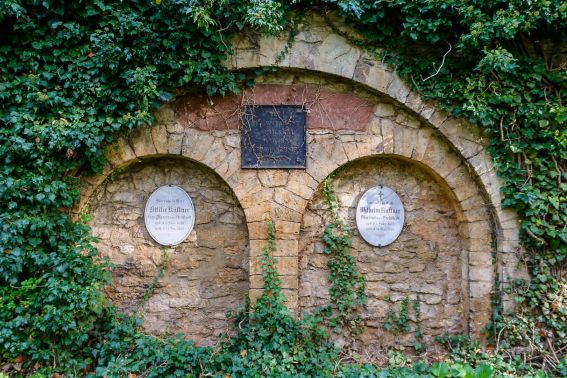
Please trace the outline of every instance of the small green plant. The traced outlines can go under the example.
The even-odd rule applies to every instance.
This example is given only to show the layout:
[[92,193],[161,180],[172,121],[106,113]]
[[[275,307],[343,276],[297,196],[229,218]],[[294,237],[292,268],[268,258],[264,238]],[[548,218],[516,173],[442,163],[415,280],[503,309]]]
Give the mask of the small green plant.
[[421,298],[418,292],[414,301],[413,302],[413,306],[415,318],[415,327],[414,334],[415,338],[414,345],[414,349],[418,354],[424,352],[426,348],[423,340],[423,336],[421,324]]
[[409,322],[409,315],[408,311],[409,301],[410,301],[408,296],[405,296],[401,302],[399,306],[398,313],[391,307],[389,307],[387,313],[386,320],[383,324],[384,330],[391,331],[395,333],[407,333],[411,330]]
[[220,345],[220,349],[214,357],[216,369],[215,374],[245,376],[331,376],[338,358],[338,351],[330,340],[323,323],[324,319],[318,311],[311,315],[304,314],[301,319],[296,319],[285,305],[286,300],[281,288],[281,283],[276,266],[276,260],[273,255],[276,249],[274,224],[267,222],[268,241],[262,252],[262,274],[264,281],[262,294],[251,307],[250,301],[234,320],[237,325],[237,334]]
[[[410,300],[409,296],[405,296],[400,303],[397,314],[391,305],[387,310],[386,319],[383,324],[384,329],[393,333],[394,334],[406,334],[411,332],[410,305]],[[414,324],[415,324],[413,333],[414,335],[414,342],[413,346],[416,353],[421,353],[426,350],[423,341],[423,335],[421,327],[421,301],[420,296],[418,293],[415,299],[411,303],[415,318]],[[389,296],[386,300],[390,300]]]
[[404,348],[400,346],[399,350],[390,350],[387,354],[388,358],[387,362],[387,366],[391,368],[395,367],[399,367],[410,366],[412,361],[404,353]]
[[142,307],[146,304],[149,299],[153,294],[158,284],[160,279],[163,278],[165,272],[169,264],[170,260],[170,255],[164,247],[163,251],[163,255],[161,263],[159,264],[157,273],[152,280],[152,281],[147,287],[141,297],[136,307],[135,311],[136,315]]

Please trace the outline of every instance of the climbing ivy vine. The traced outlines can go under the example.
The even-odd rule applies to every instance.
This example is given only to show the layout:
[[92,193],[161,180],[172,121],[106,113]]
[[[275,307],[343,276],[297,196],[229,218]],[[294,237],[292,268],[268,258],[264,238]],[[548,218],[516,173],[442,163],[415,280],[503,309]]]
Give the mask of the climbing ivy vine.
[[[372,367],[338,366],[338,356],[320,327],[321,313],[299,323],[286,313],[270,259],[264,261],[267,299],[247,308],[238,319],[240,332],[215,348],[198,348],[180,338],[158,340],[139,334],[137,320],[118,314],[102,295],[101,288],[109,282],[106,263],[98,259],[88,227],[69,218],[66,211],[78,201],[78,177],[102,170],[105,146],[133,128],[152,121],[152,113],[160,104],[186,92],[224,94],[236,91],[249,79],[246,73],[229,73],[222,64],[231,53],[230,36],[247,28],[272,35],[293,28],[293,19],[307,10],[340,13],[360,34],[357,43],[390,63],[416,90],[453,114],[480,125],[490,138],[490,151],[504,184],[503,205],[515,209],[521,217],[522,242],[527,252],[524,258],[532,279],[507,289],[520,306],[515,316],[496,316],[494,337],[500,350],[510,346],[526,363],[566,375],[567,285],[565,278],[567,206],[565,201],[566,109],[564,102],[566,91],[564,46],[567,20],[567,4],[559,0],[466,1],[400,0],[381,1],[347,0],[153,0],[122,1],[2,0],[0,4],[0,362],[22,366],[22,372],[64,373],[68,375],[124,375],[133,371],[148,375],[253,374],[342,375],[379,374]],[[351,271],[351,292],[339,280],[331,279],[331,292],[339,325],[351,318],[352,304],[363,302],[363,282]],[[348,263],[348,230],[335,217],[324,235],[332,261]],[[430,373],[440,377],[470,371],[461,364],[457,366],[436,365]],[[391,376],[427,374],[421,366],[410,372],[398,370]],[[498,372],[511,371],[509,367],[484,357]],[[333,263],[330,270],[345,269]]]
[[334,173],[323,181],[323,188],[324,200],[330,220],[323,233],[323,240],[325,244],[324,253],[329,255],[328,266],[330,270],[329,280],[330,284],[329,292],[331,305],[337,314],[330,317],[329,325],[333,328],[338,329],[345,327],[355,335],[360,329],[361,319],[358,312],[367,302],[365,291],[365,278],[358,273],[355,258],[349,253],[352,242],[352,233],[350,229],[341,219],[338,213],[338,205],[332,182]]

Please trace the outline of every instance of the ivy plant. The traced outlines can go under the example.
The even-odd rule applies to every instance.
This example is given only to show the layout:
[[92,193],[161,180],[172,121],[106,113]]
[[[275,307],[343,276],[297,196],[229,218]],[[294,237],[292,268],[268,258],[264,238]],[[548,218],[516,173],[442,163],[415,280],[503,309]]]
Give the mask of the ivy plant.
[[[506,361],[531,361],[531,366],[557,372],[565,371],[567,320],[565,268],[567,252],[567,220],[565,158],[567,154],[565,56],[560,54],[567,30],[567,5],[561,0],[504,1],[362,0],[146,0],[124,1],[1,0],[0,5],[0,361],[19,365],[23,373],[82,375],[124,375],[130,372],[159,375],[240,374],[377,376],[376,367],[341,366],[337,355],[320,328],[320,314],[301,322],[287,315],[269,257],[265,263],[267,298],[248,308],[239,318],[246,325],[236,338],[229,338],[217,348],[198,348],[183,339],[154,340],[139,333],[137,319],[123,316],[102,296],[101,288],[110,282],[105,263],[98,258],[88,226],[71,220],[67,211],[79,200],[78,177],[102,170],[105,147],[140,124],[152,124],[152,112],[161,104],[187,92],[226,94],[235,91],[250,79],[245,72],[228,72],[223,63],[231,53],[231,35],[250,29],[272,35],[290,28],[295,35],[295,20],[309,9],[324,15],[337,11],[363,37],[352,41],[391,64],[424,98],[434,99],[438,106],[481,126],[490,139],[489,147],[495,166],[504,183],[502,205],[514,209],[521,218],[521,239],[531,280],[506,288],[519,304],[514,316],[495,311],[494,340],[499,351],[509,346]],[[338,314],[350,314],[353,303],[363,303],[362,282],[350,271],[354,292],[332,280],[331,291]],[[348,262],[348,230],[336,222],[325,235],[330,252]],[[442,376],[474,374],[461,364],[459,368],[437,365],[431,373]],[[429,374],[423,365],[379,374],[386,376]],[[487,359],[492,366],[499,365],[496,359]],[[513,371],[506,367],[494,372]],[[480,376],[487,370],[478,366]]]

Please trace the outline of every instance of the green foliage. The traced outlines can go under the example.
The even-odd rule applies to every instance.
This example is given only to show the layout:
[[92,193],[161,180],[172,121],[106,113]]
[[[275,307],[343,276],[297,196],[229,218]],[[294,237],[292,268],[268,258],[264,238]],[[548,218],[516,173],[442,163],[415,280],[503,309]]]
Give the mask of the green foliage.
[[98,264],[85,227],[71,222],[65,215],[56,213],[34,214],[18,211],[2,217],[0,241],[2,267],[1,271],[0,302],[0,359],[10,360],[20,356],[27,356],[37,363],[53,363],[53,350],[58,350],[55,364],[67,364],[74,369],[82,369],[90,364],[91,355],[79,360],[75,357],[81,354],[84,347],[97,327],[97,322],[105,318],[105,301],[101,292],[102,286],[108,282],[108,276],[103,269],[104,265]]
[[411,329],[409,323],[408,324],[409,318],[408,308],[409,306],[409,298],[407,295],[400,303],[399,308],[399,312],[398,314],[391,308],[388,309],[387,315],[387,319],[384,323],[384,329],[398,333],[408,333]]
[[395,368],[383,369],[379,369],[372,365],[346,365],[338,376],[341,377],[368,377],[395,378],[399,377],[406,378],[434,377],[443,378],[480,378],[507,377],[503,375],[494,374],[493,368],[489,365],[485,364],[481,364],[475,367],[466,364],[456,363],[437,362],[428,367],[421,363]]
[[364,291],[365,287],[365,278],[358,273],[355,259],[350,253],[350,247],[352,243],[352,234],[350,229],[339,217],[337,211],[337,201],[332,184],[332,175],[323,181],[323,188],[327,210],[331,221],[324,231],[323,238],[325,244],[324,253],[330,256],[328,263],[330,271],[329,280],[331,284],[329,291],[331,303],[336,314],[330,318],[329,325],[336,329],[345,326],[353,333],[358,332],[361,319],[357,312],[360,307],[366,304],[367,298]]
[[234,321],[239,326],[237,335],[226,340],[218,355],[214,356],[217,371],[227,375],[251,377],[262,376],[317,376],[322,377],[331,376],[338,358],[338,351],[329,339],[320,314],[316,313],[310,316],[305,315],[299,320],[294,317],[285,305],[285,297],[281,292],[279,276],[275,267],[276,261],[273,255],[275,251],[275,232],[271,221],[268,225],[269,242],[263,251],[262,268],[264,282],[262,294],[250,309],[249,303]]
[[467,336],[446,334],[436,339],[446,346],[450,353],[449,357],[451,361],[459,365],[482,366],[487,366],[491,368],[495,376],[500,377],[520,376],[533,377],[546,377],[547,375],[542,371],[535,368],[526,362],[522,356],[517,355],[507,356],[503,354],[481,348],[480,343],[471,341]]
[[[109,279],[105,265],[98,261],[88,228],[79,223],[73,223],[63,211],[78,201],[77,176],[101,170],[105,145],[140,124],[152,122],[151,111],[174,96],[196,88],[209,94],[234,92],[238,87],[237,80],[245,78],[228,72],[221,64],[231,52],[227,43],[230,33],[251,25],[250,8],[268,14],[266,2],[230,4],[226,1],[88,1],[75,2],[31,1],[1,1],[0,6],[0,328],[0,359],[9,361],[24,358],[23,368],[48,367],[51,372],[69,372],[87,370],[104,359],[95,345],[108,337],[107,332],[127,332],[133,340],[133,327],[124,327],[100,291]],[[106,350],[116,354],[125,342],[116,342],[118,346]],[[261,26],[257,19],[252,26]]]
[[417,354],[425,351],[425,346],[423,343],[423,335],[421,325],[421,298],[418,292],[415,300],[413,302],[413,308],[415,316],[415,324],[414,337],[415,335],[414,348]]
[[[250,375],[425,376],[486,376],[488,369],[481,367],[485,360],[497,375],[535,375],[520,359],[564,375],[567,325],[565,266],[567,253],[567,205],[565,200],[566,108],[563,104],[566,91],[565,69],[549,49],[566,40],[567,6],[562,0],[505,1],[349,0],[306,0],[302,1],[252,0],[61,1],[7,0],[0,1],[0,361],[23,360],[24,371],[51,374],[116,376],[134,372],[150,376],[216,374]],[[290,25],[290,12],[314,7],[341,12],[364,37],[363,48],[380,54],[426,98],[435,99],[440,107],[482,126],[490,139],[490,150],[504,183],[503,204],[517,211],[521,218],[522,239],[532,280],[506,289],[521,306],[517,316],[495,316],[494,341],[507,353],[478,357],[461,344],[465,361],[431,367],[418,366],[380,371],[374,366],[340,365],[322,326],[323,312],[297,320],[286,311],[271,256],[265,254],[265,294],[237,317],[237,336],[227,337],[219,348],[198,348],[180,338],[156,339],[139,334],[138,320],[117,314],[100,292],[109,279],[106,262],[97,260],[88,227],[70,220],[65,211],[78,201],[78,176],[101,171],[105,146],[141,123],[152,123],[152,110],[177,95],[198,91],[209,94],[234,92],[248,77],[226,71],[222,64],[231,52],[230,35],[249,27],[274,35]],[[332,303],[335,311],[330,325],[355,329],[359,321],[355,309],[364,303],[364,284],[349,253],[351,231],[337,218],[333,193],[325,190],[332,220],[324,236],[330,258]]]
[[[406,295],[399,305],[397,314],[393,307],[389,307],[387,311],[386,319],[383,324],[384,329],[395,334],[406,334],[412,332],[410,312],[410,298]],[[413,332],[414,336],[414,344],[413,344],[415,352],[419,354],[425,350],[425,346],[423,343],[423,336],[421,326],[421,301],[419,293],[411,303],[414,314],[414,328]]]

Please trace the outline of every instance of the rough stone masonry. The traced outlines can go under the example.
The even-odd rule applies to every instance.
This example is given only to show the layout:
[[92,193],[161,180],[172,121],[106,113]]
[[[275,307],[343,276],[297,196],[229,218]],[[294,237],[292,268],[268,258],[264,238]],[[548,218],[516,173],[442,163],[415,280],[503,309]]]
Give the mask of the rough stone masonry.
[[[91,211],[93,232],[100,238],[99,254],[109,256],[114,265],[114,284],[107,289],[113,301],[124,311],[134,311],[141,295],[156,275],[165,252],[172,257],[156,290],[141,309],[147,331],[155,334],[182,331],[202,344],[212,344],[219,333],[226,331],[225,309],[242,303],[248,292],[254,299],[261,291],[260,253],[266,242],[266,220],[276,222],[278,268],[289,307],[297,314],[325,302],[328,285],[325,256],[321,255],[321,235],[325,220],[321,206],[321,182],[340,167],[340,173],[334,181],[343,219],[353,226],[356,202],[366,189],[381,183],[396,190],[406,209],[407,220],[399,239],[385,248],[371,247],[355,233],[352,247],[359,269],[367,278],[369,303],[362,315],[365,321],[359,343],[363,351],[393,344],[393,338],[381,329],[388,307],[397,308],[405,296],[421,295],[425,341],[446,330],[479,336],[491,313],[491,295],[496,277],[505,284],[525,274],[519,267],[518,222],[514,213],[501,207],[498,179],[486,150],[486,139],[478,128],[437,109],[434,104],[424,102],[388,67],[335,33],[322,19],[313,18],[298,26],[299,31],[285,59],[275,59],[287,45],[287,36],[264,38],[237,36],[235,55],[229,60],[230,69],[243,70],[268,66],[277,67],[276,72],[256,79],[255,87],[230,96],[209,98],[197,95],[181,98],[160,108],[155,125],[138,129],[109,148],[103,174],[83,178],[82,199],[76,210]],[[278,105],[303,105],[307,111],[307,160],[305,169],[241,169],[240,107],[253,104]],[[196,226],[185,242],[167,252],[150,238],[143,226],[143,207],[151,191],[165,184],[179,185],[189,193],[196,208]],[[511,302],[503,296],[505,306],[511,309]]]

